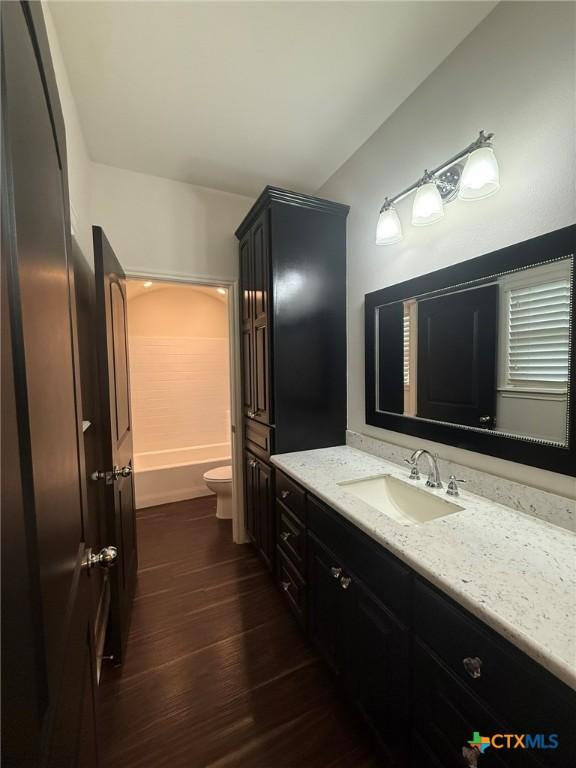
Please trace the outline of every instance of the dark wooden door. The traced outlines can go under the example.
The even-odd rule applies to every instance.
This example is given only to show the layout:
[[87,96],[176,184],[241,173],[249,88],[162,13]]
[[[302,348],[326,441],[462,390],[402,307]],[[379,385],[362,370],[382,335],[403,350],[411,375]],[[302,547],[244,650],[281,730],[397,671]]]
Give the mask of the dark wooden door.
[[71,299],[70,233],[65,134],[40,3],[9,3],[1,5],[2,97],[2,572],[2,761],[5,766],[85,767],[97,765],[97,735],[95,711],[95,661],[88,561],[89,534],[85,513],[85,482],[82,459],[75,316]]
[[483,428],[493,428],[495,424],[498,286],[491,285],[418,302],[418,417]]
[[251,243],[251,234],[249,230],[240,243],[240,276],[241,300],[241,325],[242,385],[243,411],[246,416],[251,417],[254,411],[254,335],[253,328],[254,314],[253,263]]
[[270,263],[268,232],[268,211],[264,211],[251,229],[252,241],[253,279],[253,380],[254,398],[253,417],[262,423],[270,424],[272,416],[270,395],[271,391],[270,380],[271,376],[270,365],[270,336],[269,332],[270,316],[269,306],[270,298]]
[[103,451],[100,482],[104,488],[106,513],[108,524],[108,544],[118,548],[118,563],[110,574],[111,604],[107,645],[107,653],[113,656],[114,663],[121,664],[124,656],[136,583],[138,562],[134,500],[132,432],[127,334],[127,305],[124,272],[101,228],[93,227],[93,236],[95,268],[100,390],[102,418],[101,428]]
[[343,575],[342,566],[334,555],[313,536],[309,535],[308,545],[309,617],[309,627],[310,637],[334,673],[338,675],[342,673],[342,657],[341,642],[344,619],[342,599],[346,591],[342,589],[339,578]]
[[410,728],[410,633],[380,602],[364,585],[354,578],[348,592],[348,598],[354,603],[348,612],[349,626],[343,631],[347,638],[346,657],[346,674],[350,691],[363,716],[373,732],[390,766],[404,766],[407,757]]

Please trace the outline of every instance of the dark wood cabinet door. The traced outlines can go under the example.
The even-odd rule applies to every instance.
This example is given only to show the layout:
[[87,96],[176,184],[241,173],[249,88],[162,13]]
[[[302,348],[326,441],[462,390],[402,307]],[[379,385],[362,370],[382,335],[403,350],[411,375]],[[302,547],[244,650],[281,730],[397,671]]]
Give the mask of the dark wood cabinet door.
[[402,766],[406,764],[410,729],[409,713],[410,695],[410,633],[382,604],[364,585],[354,580],[349,593],[355,603],[349,613],[350,625],[344,633],[347,639],[346,650],[346,669],[347,685],[355,702],[374,734],[390,766]]
[[240,317],[241,323],[242,386],[243,412],[250,417],[254,410],[254,300],[253,279],[254,275],[253,266],[251,232],[248,232],[241,241],[239,250],[240,256],[240,277],[241,299]]
[[272,412],[270,398],[271,389],[270,382],[270,336],[269,332],[270,318],[269,304],[270,298],[270,257],[268,239],[268,212],[264,211],[252,228],[253,292],[253,382],[254,394],[253,411],[255,419],[267,424],[271,423]]
[[251,540],[255,543],[257,542],[256,527],[255,494],[255,475],[256,459],[249,452],[245,452],[244,457],[244,467],[245,507],[245,518],[246,530]]
[[490,285],[418,302],[418,350],[417,413],[419,417],[482,428],[493,428],[496,410],[496,358],[498,285]]
[[[462,750],[469,748],[468,742],[474,738],[474,732],[486,735],[515,733],[508,725],[496,720],[480,701],[461,684],[419,641],[414,643],[413,668],[414,689],[413,693],[414,709],[414,751],[418,753],[420,743],[426,744],[427,749],[443,768],[462,768],[474,764],[463,759]],[[532,756],[531,752],[524,749],[495,749],[490,747],[481,756],[478,762],[479,768],[535,768],[539,764]],[[421,763],[413,762],[411,766],[420,768]],[[436,765],[432,758],[428,765]]]
[[257,503],[256,508],[257,512],[258,546],[262,557],[270,570],[274,569],[275,553],[275,525],[273,507],[272,476],[272,469],[268,464],[256,459],[255,474],[256,472],[255,485],[257,496]]
[[344,620],[342,601],[345,592],[340,585],[339,576],[343,573],[342,568],[335,556],[318,541],[314,536],[309,534],[308,541],[309,622],[309,633],[312,640],[334,673],[340,675],[342,671],[341,646],[340,640],[343,629]]

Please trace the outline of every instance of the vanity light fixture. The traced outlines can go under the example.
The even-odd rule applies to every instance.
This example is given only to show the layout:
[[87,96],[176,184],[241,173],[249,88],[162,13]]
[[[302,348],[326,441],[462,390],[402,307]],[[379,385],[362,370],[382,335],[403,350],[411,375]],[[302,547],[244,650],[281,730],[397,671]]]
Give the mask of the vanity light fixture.
[[381,245],[397,243],[403,238],[401,223],[397,211],[387,199],[381,209],[378,221],[376,235],[376,243]]
[[443,201],[435,181],[432,175],[426,171],[417,190],[413,205],[412,216],[412,224],[415,226],[426,226],[436,222],[444,216],[444,208]]
[[498,191],[500,187],[498,164],[492,146],[493,133],[486,134],[482,129],[479,134],[478,138],[461,151],[431,171],[426,170],[421,178],[400,193],[390,198],[386,198],[381,208],[376,231],[376,244],[387,245],[399,242],[402,238],[402,225],[394,205],[416,191],[412,213],[412,225],[417,226],[425,226],[439,221],[444,215],[444,205],[458,198],[467,201],[479,200],[490,196]]

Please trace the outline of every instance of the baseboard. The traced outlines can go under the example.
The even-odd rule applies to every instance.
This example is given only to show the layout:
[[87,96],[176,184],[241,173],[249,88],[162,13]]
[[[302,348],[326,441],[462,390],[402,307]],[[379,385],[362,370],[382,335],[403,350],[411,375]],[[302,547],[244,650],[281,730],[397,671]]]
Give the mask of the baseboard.
[[211,496],[216,496],[206,488],[180,488],[156,493],[140,493],[136,492],[136,498],[135,505],[136,509],[141,509],[154,506],[197,498]]

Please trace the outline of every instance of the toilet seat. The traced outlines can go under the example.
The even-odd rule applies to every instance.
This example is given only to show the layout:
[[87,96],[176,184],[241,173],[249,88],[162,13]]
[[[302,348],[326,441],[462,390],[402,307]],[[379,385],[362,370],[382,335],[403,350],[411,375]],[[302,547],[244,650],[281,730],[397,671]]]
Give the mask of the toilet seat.
[[207,471],[203,476],[205,481],[216,483],[221,482],[223,483],[232,481],[232,465],[227,465],[214,468]]

